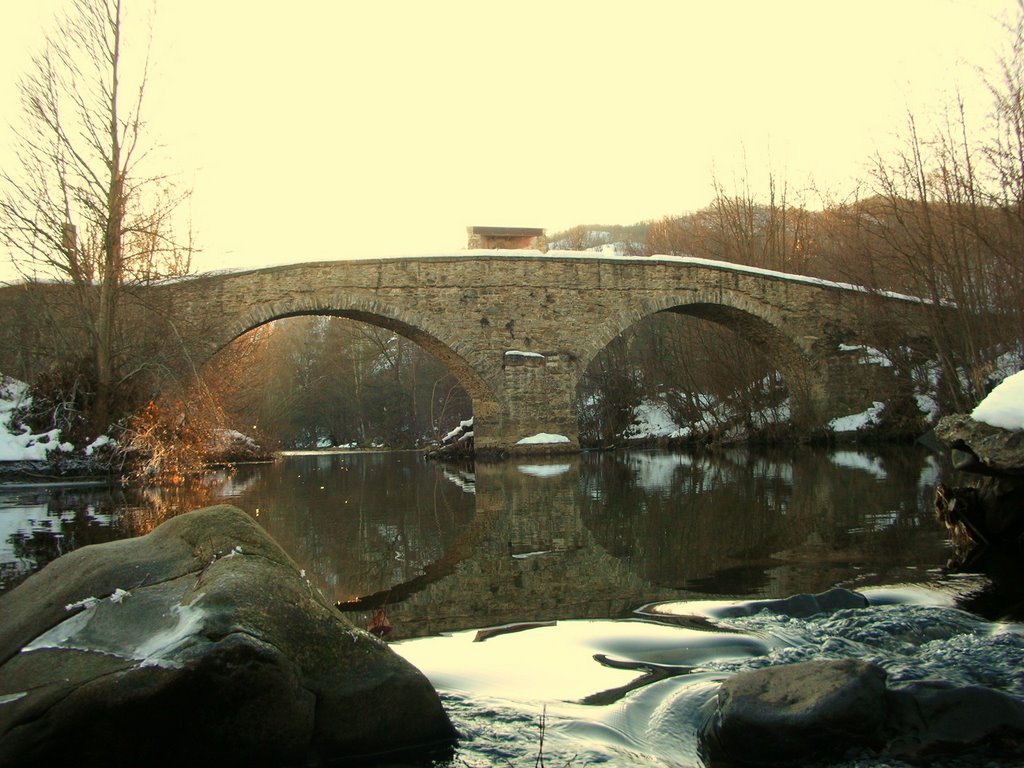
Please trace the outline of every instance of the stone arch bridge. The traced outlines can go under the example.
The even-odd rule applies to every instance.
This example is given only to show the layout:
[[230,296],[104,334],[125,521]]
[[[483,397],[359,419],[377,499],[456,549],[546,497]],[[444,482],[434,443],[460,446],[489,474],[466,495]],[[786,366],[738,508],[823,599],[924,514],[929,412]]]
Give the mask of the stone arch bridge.
[[724,324],[763,348],[785,378],[791,397],[793,421],[803,428],[819,428],[836,416],[859,412],[877,398],[880,367],[867,365],[852,347],[879,345],[879,334],[895,332],[910,345],[927,340],[926,305],[906,297],[873,294],[854,286],[683,257],[615,258],[552,252],[468,251],[461,255],[306,263],[236,272],[206,274],[145,289],[185,347],[187,362],[197,369],[236,337],[277,318],[312,314],[340,316],[387,328],[419,344],[447,365],[472,397],[477,450],[509,450],[522,438],[548,432],[570,438],[565,448],[578,448],[577,386],[589,363],[610,341],[637,322],[660,311],[687,314]]

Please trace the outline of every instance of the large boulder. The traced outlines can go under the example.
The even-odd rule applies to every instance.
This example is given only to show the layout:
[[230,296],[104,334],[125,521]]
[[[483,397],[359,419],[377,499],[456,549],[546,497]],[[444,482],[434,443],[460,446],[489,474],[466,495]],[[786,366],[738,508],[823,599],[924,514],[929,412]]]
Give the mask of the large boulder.
[[919,681],[900,688],[887,689],[885,670],[874,664],[852,659],[810,661],[740,672],[722,683],[700,735],[701,748],[711,765],[752,766],[792,766],[838,760],[862,753],[916,760],[983,750],[986,755],[1024,757],[1024,703],[1004,693],[976,686],[957,686],[935,681]]
[[807,761],[841,757],[850,750],[864,747],[879,748],[883,745],[882,727],[885,672],[879,667],[851,659],[835,662],[822,660],[770,667],[736,674],[723,683],[717,695],[716,707],[703,729],[701,744],[711,761],[744,765],[773,766],[796,765]]
[[964,414],[956,414],[940,419],[935,428],[936,439],[950,447],[953,462],[957,469],[982,474],[1009,475],[1024,476],[1024,431],[1007,430],[984,423]]
[[904,687],[890,691],[887,697],[887,708],[890,724],[887,753],[911,760],[923,760],[938,755],[952,755],[978,750],[993,757],[1024,757],[1024,704],[1004,693],[979,686],[957,686],[944,681],[925,680],[911,683]]
[[[949,528],[954,543],[961,549],[990,545],[1019,549],[1024,531],[1024,431],[1006,430],[977,421],[966,415],[954,415],[941,419],[935,429],[936,438],[950,448],[953,466],[966,475],[962,485],[951,487],[941,483],[936,488],[935,508],[938,519]],[[959,552],[959,559],[965,561],[972,559],[972,552]]]
[[434,690],[424,676],[380,641],[349,624],[302,576],[298,567],[248,515],[233,506],[215,506],[175,517],[143,537],[81,548],[59,558],[0,600],[0,766],[202,764],[260,766],[318,764],[340,758],[394,751],[424,751],[453,742],[454,730]]

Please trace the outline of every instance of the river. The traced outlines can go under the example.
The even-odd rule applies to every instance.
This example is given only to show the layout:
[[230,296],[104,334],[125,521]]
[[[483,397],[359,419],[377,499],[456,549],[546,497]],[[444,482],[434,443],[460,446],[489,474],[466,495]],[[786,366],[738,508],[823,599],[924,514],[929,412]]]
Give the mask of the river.
[[[944,471],[938,456],[905,446],[886,450],[731,450],[697,454],[657,451],[608,452],[457,467],[426,462],[418,452],[289,454],[276,462],[211,473],[197,488],[168,490],[56,484],[0,486],[0,584],[4,591],[61,553],[82,545],[145,533],[169,515],[210,503],[231,502],[253,515],[295,560],[312,584],[364,626],[374,606],[383,606],[394,627],[391,646],[431,678],[462,736],[452,766],[531,765],[542,748],[545,765],[699,766],[695,733],[718,682],[738,670],[799,659],[856,656],[882,663],[894,684],[927,676],[990,685],[1024,698],[1018,580],[1009,589],[991,577],[949,570],[951,549],[931,510],[934,490]],[[872,608],[801,620],[763,614],[718,623],[716,605],[820,591],[839,585],[866,592]],[[668,667],[673,673],[651,682],[636,667],[645,663]],[[901,765],[894,762],[864,761],[850,765]],[[517,631],[479,632],[509,625]]]

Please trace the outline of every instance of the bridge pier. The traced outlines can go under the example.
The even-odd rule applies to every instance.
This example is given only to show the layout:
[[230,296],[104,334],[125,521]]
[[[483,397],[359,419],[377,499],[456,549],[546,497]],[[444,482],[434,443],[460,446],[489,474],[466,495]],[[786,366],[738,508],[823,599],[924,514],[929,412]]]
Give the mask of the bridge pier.
[[[578,376],[574,359],[569,354],[520,352],[512,350],[504,353],[499,411],[495,418],[478,419],[474,403],[474,424],[475,446],[478,451],[495,451],[519,453],[577,451],[579,447],[579,429],[575,401]],[[563,436],[568,442],[519,443],[541,434]]]
[[808,355],[804,366],[788,368],[784,374],[792,404],[791,422],[798,433],[810,435],[827,431],[829,423],[835,419],[864,413],[880,402],[887,406],[900,408],[909,402],[913,409],[914,386],[912,381],[901,377],[897,369],[874,357],[870,350],[853,347],[847,350]]

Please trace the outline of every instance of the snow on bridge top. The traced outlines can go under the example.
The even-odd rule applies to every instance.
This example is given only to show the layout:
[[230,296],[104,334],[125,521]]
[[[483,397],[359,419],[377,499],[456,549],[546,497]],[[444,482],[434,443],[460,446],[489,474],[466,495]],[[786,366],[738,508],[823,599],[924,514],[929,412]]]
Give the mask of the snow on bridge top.
[[930,304],[931,300],[897,292],[872,289],[864,286],[794,273],[790,273],[731,262],[696,257],[658,254],[647,257],[612,255],[591,251],[516,249],[498,249],[479,248],[460,251],[418,255],[392,255],[365,257],[352,257],[306,262],[289,262],[250,268],[232,268],[196,273],[178,278],[172,278],[165,282],[319,265],[352,262],[416,260],[425,261],[439,261],[457,259],[488,259],[511,260],[533,259],[546,260],[570,260],[642,264],[665,263],[693,266],[764,277],[771,279],[861,293],[868,293],[893,300],[924,304]]

